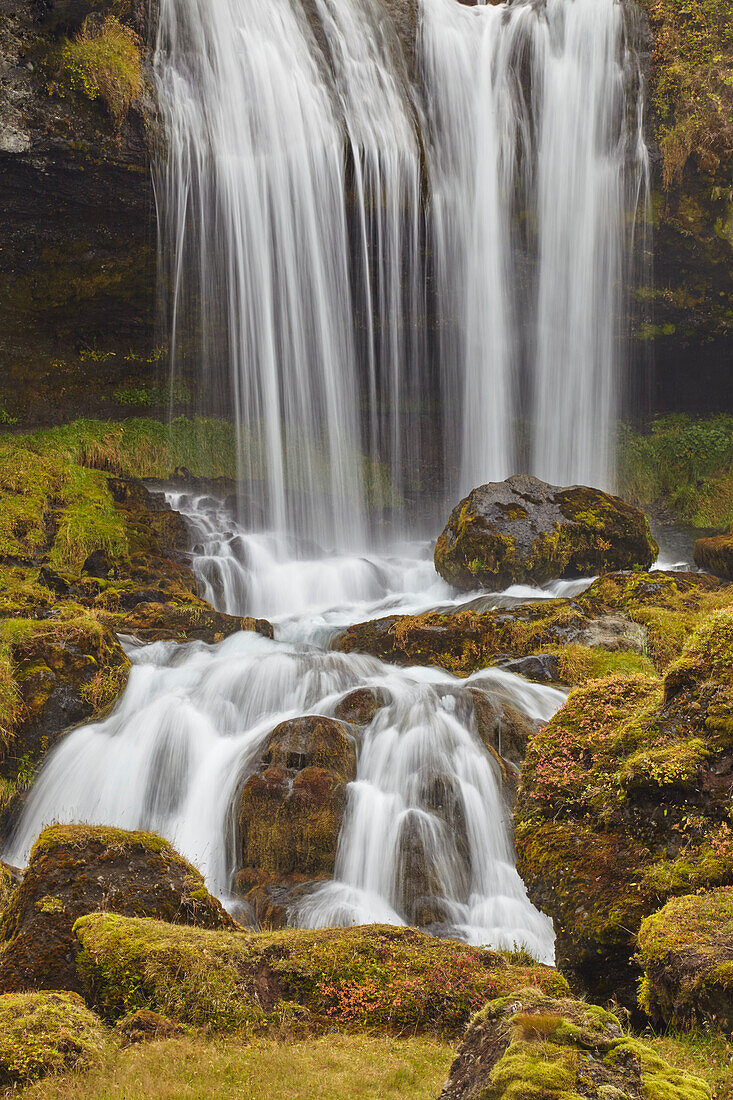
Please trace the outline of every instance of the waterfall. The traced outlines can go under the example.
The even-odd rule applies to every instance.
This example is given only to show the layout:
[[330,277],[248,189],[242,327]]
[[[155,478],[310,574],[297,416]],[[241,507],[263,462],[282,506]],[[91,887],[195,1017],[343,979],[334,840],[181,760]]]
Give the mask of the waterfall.
[[[191,382],[198,411],[231,416],[237,430],[242,495],[236,516],[226,503],[176,489],[167,500],[188,519],[199,591],[220,609],[272,618],[275,640],[243,632],[218,645],[126,642],[133,666],[128,686],[112,715],[72,732],[48,756],[3,855],[21,864],[44,823],[75,820],[157,829],[200,866],[213,890],[228,899],[237,869],[236,804],[268,734],[283,720],[306,714],[333,715],[341,698],[354,687],[378,687],[389,700],[363,731],[332,881],[318,886],[289,913],[290,921],[310,926],[385,919],[502,947],[524,942],[542,959],[552,958],[553,928],[530,903],[516,871],[500,768],[479,734],[472,691],[514,707],[532,721],[547,721],[564,699],[561,691],[488,669],[463,681],[434,668],[395,669],[370,657],[330,652],[333,632],[356,621],[456,604],[459,598],[434,573],[431,550],[436,517],[457,492],[525,468],[556,481],[610,485],[623,345],[623,294],[647,172],[638,63],[619,0],[511,0],[468,7],[453,0],[417,0],[413,47],[398,32],[387,0],[160,0],[155,70],[167,141],[156,174],[163,291],[174,371]],[[496,605],[560,593],[555,589],[497,595]],[[391,504],[389,536],[379,533],[371,509],[382,519]]]

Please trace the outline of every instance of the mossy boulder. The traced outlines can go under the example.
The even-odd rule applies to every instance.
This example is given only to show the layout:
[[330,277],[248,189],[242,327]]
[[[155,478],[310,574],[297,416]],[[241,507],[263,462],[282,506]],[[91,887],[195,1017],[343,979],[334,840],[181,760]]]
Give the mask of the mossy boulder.
[[556,578],[581,576],[633,568],[649,569],[659,550],[651,535],[647,519],[641,511],[604,492],[581,486],[563,488],[552,486],[528,475],[517,475],[502,482],[486,484],[475,489],[455,507],[435,547],[435,568],[447,582],[464,591],[479,588],[498,590],[516,583],[541,584]]
[[647,1046],[625,1033],[617,1017],[598,1006],[568,998],[547,996],[538,990],[526,989],[490,1002],[471,1020],[441,1095],[441,1100],[623,1100],[711,1100],[710,1088],[702,1081],[669,1065]]
[[334,713],[336,720],[357,725],[369,725],[378,711],[392,702],[389,694],[384,688],[361,687],[348,692],[336,705]]
[[271,926],[285,923],[288,909],[313,883],[333,874],[339,833],[346,802],[346,785],[356,777],[356,744],[348,728],[334,719],[316,715],[297,718],[281,723],[267,738],[260,757],[258,770],[247,779],[241,796],[240,825],[242,869],[237,880],[254,909],[256,920]]
[[674,898],[659,911],[643,920],[638,934],[639,960],[644,972],[638,1001],[656,1025],[686,1028],[693,1025],[721,1030],[729,1035],[733,1033],[733,888],[729,887],[710,892]]
[[256,1032],[281,1025],[285,1018],[309,1031],[357,1027],[392,1032],[430,1031],[455,1035],[486,998],[531,984],[557,996],[567,989],[564,979],[551,967],[517,965],[496,953],[423,934],[413,929],[377,926],[312,931],[291,929],[271,933],[214,932],[99,912],[79,919],[74,930],[83,948],[76,961],[87,997],[109,1022],[145,1007],[188,1025],[226,1031]]
[[552,917],[557,935],[556,955],[560,968],[575,984],[603,1000],[613,996],[634,1009],[639,971],[633,957],[640,922],[674,896],[733,884],[733,832],[730,806],[733,789],[733,609],[708,615],[692,635],[681,657],[669,667],[663,680],[648,676],[610,677],[572,692],[564,706],[530,742],[523,768],[514,827],[518,866],[532,901]]
[[726,533],[697,540],[694,545],[694,561],[698,566],[719,577],[729,580],[733,580],[733,528]]
[[28,867],[3,916],[0,933],[3,944],[0,954],[0,991],[30,989],[78,989],[75,961],[78,945],[71,931],[77,917],[102,908],[129,915],[150,916],[177,923],[192,923],[208,928],[232,928],[236,925],[206,888],[202,876],[163,839],[150,833],[80,825],[56,825],[44,831],[34,845]]
[[17,1089],[47,1074],[88,1069],[101,1059],[110,1046],[107,1032],[99,1018],[90,1011],[75,992],[53,992],[9,993],[0,996],[0,1088]]
[[146,1041],[174,1038],[186,1033],[186,1027],[156,1012],[146,1009],[140,1009],[129,1014],[118,1021],[115,1027],[115,1033],[122,1047],[128,1046]]

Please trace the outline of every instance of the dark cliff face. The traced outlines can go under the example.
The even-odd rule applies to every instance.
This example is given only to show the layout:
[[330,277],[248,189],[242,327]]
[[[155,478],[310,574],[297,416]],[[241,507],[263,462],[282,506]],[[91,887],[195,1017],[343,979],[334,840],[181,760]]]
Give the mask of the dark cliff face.
[[653,361],[644,396],[647,411],[709,414],[733,409],[733,9],[727,0],[699,0],[695,4],[671,0],[638,0],[634,6],[638,20],[635,30],[643,44],[647,95],[646,138],[650,150],[652,197],[652,283],[639,293],[635,344],[640,362]]
[[[40,0],[18,4],[17,0],[0,0],[0,391],[0,417],[31,424],[66,418],[73,413],[104,413],[116,381],[147,371],[155,341],[155,216],[149,152],[153,113],[149,87],[118,128],[104,102],[71,90],[65,95],[49,94],[49,60],[66,35],[76,32],[91,8],[101,9],[89,0]],[[144,0],[107,4],[144,35]]]

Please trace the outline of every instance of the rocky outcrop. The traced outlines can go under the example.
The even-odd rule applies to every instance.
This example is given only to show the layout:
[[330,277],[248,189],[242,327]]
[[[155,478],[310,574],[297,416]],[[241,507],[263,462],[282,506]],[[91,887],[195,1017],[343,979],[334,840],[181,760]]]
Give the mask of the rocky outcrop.
[[97,1016],[87,1008],[80,996],[71,992],[32,992],[0,995],[0,1088],[16,1090],[49,1073],[77,1072],[89,1069],[101,1060],[111,1047],[106,1030]]
[[726,533],[697,540],[694,545],[694,561],[701,568],[721,578],[733,580],[733,528]]
[[733,611],[725,609],[706,617],[689,639],[681,658],[671,664],[662,680],[649,676],[611,677],[575,691],[549,724],[530,741],[523,768],[515,822],[517,865],[533,902],[552,917],[557,934],[556,955],[560,968],[578,987],[603,1000],[613,997],[635,1009],[638,968],[633,959],[640,922],[672,897],[733,884],[733,837],[728,816],[733,787]]
[[498,591],[516,583],[542,584],[556,578],[583,576],[633,568],[648,569],[659,552],[644,515],[637,509],[602,491],[578,486],[563,488],[552,486],[528,475],[516,475],[504,481],[477,487],[455,507],[436,545],[434,557],[436,570],[448,583],[466,591],[481,588]]
[[618,1018],[600,1007],[572,999],[549,997],[537,990],[525,989],[491,1002],[471,1020],[441,1095],[442,1100],[509,1100],[571,1097],[575,1100],[619,1100],[623,1098],[675,1096],[681,1100],[711,1100],[710,1088],[702,1081],[665,1063],[656,1053],[624,1031]]
[[652,671],[646,653],[661,668],[680,652],[686,630],[694,626],[705,606],[715,606],[716,592],[727,590],[726,583],[700,574],[655,571],[648,573],[615,573],[600,578],[575,599],[555,599],[480,611],[473,603],[447,611],[431,611],[418,615],[391,616],[352,625],[333,642],[340,652],[363,652],[397,664],[434,664],[462,677],[496,663],[529,678],[577,683],[615,670]]
[[693,1026],[733,1034],[733,888],[729,887],[707,893],[676,898],[667,903],[661,910],[643,921],[638,935],[639,961],[644,973],[640,989],[640,1004],[656,1025],[686,1028]]
[[0,992],[28,989],[79,989],[75,961],[79,946],[71,931],[77,917],[101,909],[133,916],[149,916],[176,923],[188,923],[211,929],[230,929],[237,926],[206,888],[202,876],[165,841],[154,834],[101,827],[59,824],[44,831],[34,846],[22,882],[13,895],[0,923]]
[[343,723],[321,716],[306,716],[281,723],[269,736],[260,757],[258,770],[246,780],[241,796],[240,825],[242,869],[237,880],[259,923],[277,927],[286,922],[288,909],[318,881],[333,874],[339,833],[346,802],[346,785],[356,777],[356,748],[354,738]]

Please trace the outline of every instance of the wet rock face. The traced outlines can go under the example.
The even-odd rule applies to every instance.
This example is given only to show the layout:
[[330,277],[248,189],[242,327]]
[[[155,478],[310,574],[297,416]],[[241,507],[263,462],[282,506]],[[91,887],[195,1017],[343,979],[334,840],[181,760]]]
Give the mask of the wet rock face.
[[78,944],[71,931],[77,917],[102,909],[129,916],[144,916],[211,929],[235,928],[235,923],[205,887],[202,876],[165,841],[153,834],[100,827],[70,825],[50,827],[38,838],[21,883],[6,908],[0,929],[3,945],[0,954],[0,991],[6,992],[24,989],[79,989],[75,964]]
[[119,128],[100,99],[91,100],[76,91],[62,97],[48,93],[48,62],[64,36],[75,33],[88,11],[113,12],[145,39],[148,6],[138,1],[93,4],[82,0],[0,0],[0,77],[4,89],[0,109],[0,349],[4,364],[4,398],[11,414],[29,425],[113,410],[115,388],[132,376],[148,377],[156,367],[149,360],[155,346],[156,228],[148,145],[154,111],[149,75],[143,95]]
[[362,687],[350,692],[340,700],[335,709],[335,716],[339,721],[360,725],[368,725],[373,719],[378,710],[388,705],[391,701],[388,692],[381,688],[374,688]]
[[339,833],[346,802],[346,785],[356,777],[356,748],[353,737],[342,723],[322,716],[305,716],[281,724],[270,734],[261,753],[258,771],[246,781],[242,793],[240,814],[241,856],[243,870],[238,873],[237,880],[254,912],[256,921],[276,927],[286,923],[288,908],[316,882],[333,874]]
[[633,568],[648,569],[658,552],[643,512],[599,490],[577,486],[565,488],[550,485],[528,475],[517,475],[507,480],[478,487],[457,505],[437,542],[434,557],[436,569],[447,582],[465,591],[482,587],[495,591],[516,583],[541,584],[556,578],[581,576]]
[[707,893],[680,897],[669,901],[659,912],[643,920],[638,936],[639,956],[644,975],[640,988],[640,1004],[656,1025],[664,1027],[715,1029],[733,1035],[733,888],[729,887]]
[[625,1034],[617,1017],[597,1006],[568,998],[547,996],[536,989],[519,989],[511,995],[493,1000],[472,1019],[441,1095],[441,1100],[497,1100],[570,1097],[591,1100],[619,1100],[647,1096],[676,1096],[691,1100],[710,1100],[708,1086],[664,1062],[651,1050]]
[[701,568],[721,578],[733,580],[733,528],[726,533],[707,538],[697,540],[694,545],[694,561]]

